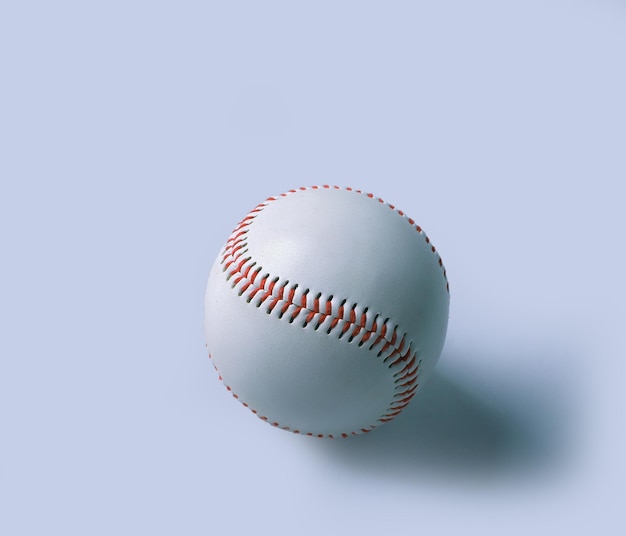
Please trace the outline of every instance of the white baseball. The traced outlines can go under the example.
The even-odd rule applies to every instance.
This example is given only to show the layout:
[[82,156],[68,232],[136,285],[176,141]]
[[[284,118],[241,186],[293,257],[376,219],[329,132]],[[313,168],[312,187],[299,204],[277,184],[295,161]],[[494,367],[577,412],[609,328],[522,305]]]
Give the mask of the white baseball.
[[423,230],[401,211],[373,195],[349,188],[316,186],[289,191],[259,204],[239,223],[215,260],[208,281],[205,299],[205,333],[209,355],[228,391],[260,418],[284,430],[321,437],[343,437],[369,431],[395,417],[405,408],[435,365],[443,347],[448,321],[449,297],[446,273],[439,255]]

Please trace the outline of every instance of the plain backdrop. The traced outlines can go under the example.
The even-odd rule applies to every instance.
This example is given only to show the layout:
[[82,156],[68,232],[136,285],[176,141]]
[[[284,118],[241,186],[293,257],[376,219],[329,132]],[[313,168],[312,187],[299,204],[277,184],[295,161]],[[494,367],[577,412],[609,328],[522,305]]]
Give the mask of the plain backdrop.
[[[110,0],[106,2],[3,2],[0,11],[0,529],[2,535],[410,534],[473,535],[624,534],[625,461],[624,190],[626,175],[626,3],[616,0],[216,2]],[[227,393],[205,355],[202,300],[210,265],[235,224],[260,201],[294,187],[327,183],[363,189],[399,206],[425,229],[445,261],[452,293],[448,338],[436,374],[401,417],[370,434],[341,441],[312,439],[277,430],[260,421]]]

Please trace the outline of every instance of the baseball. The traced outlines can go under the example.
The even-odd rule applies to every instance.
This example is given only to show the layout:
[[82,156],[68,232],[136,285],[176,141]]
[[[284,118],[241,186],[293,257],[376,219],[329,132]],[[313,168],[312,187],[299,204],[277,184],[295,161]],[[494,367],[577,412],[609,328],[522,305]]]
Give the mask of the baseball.
[[263,201],[239,222],[219,253],[211,269],[205,294],[205,334],[208,353],[223,383],[236,399],[267,423],[284,430],[319,437],[343,437],[368,432],[393,419],[407,406],[436,364],[443,347],[448,323],[449,293],[446,272],[438,252],[420,226],[393,205],[360,190],[324,185],[296,189]]

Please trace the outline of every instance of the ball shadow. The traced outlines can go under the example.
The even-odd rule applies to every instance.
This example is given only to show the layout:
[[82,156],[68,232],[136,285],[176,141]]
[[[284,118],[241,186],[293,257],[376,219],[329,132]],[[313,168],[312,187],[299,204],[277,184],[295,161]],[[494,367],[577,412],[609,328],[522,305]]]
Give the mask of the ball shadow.
[[488,479],[514,476],[546,475],[556,468],[564,457],[563,427],[554,424],[557,409],[522,404],[523,397],[510,396],[510,400],[518,400],[517,404],[499,404],[497,400],[486,401],[470,383],[441,372],[435,372],[409,406],[393,421],[369,433],[342,440],[325,441],[318,444],[321,450],[344,467],[364,472],[383,472],[387,475],[394,474],[412,480],[429,476],[466,477]]

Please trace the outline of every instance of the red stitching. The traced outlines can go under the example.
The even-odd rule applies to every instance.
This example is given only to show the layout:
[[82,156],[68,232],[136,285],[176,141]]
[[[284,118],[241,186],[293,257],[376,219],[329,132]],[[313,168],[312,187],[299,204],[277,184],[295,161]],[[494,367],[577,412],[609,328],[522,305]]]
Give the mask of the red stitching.
[[395,394],[394,397],[403,397],[406,395],[408,399],[408,397],[413,395],[418,385],[417,383],[410,388],[400,393]]
[[416,355],[414,354],[412,359],[407,363],[403,369],[398,372],[394,373],[397,375],[400,375],[406,371],[411,369],[415,363],[416,359]]
[[[248,228],[260,212],[271,203],[309,188],[301,187],[297,190],[293,189],[276,197],[268,197],[266,201],[256,206],[236,227],[224,246],[221,261],[227,280],[235,277],[231,284],[234,289],[242,282],[238,289],[239,296],[245,294],[249,303],[261,292],[255,304],[258,308],[271,298],[266,310],[269,315],[282,302],[278,316],[282,317],[293,306],[289,319],[290,324],[303,312],[307,313],[301,327],[305,327],[318,317],[315,327],[316,331],[328,318],[332,318],[326,334],[330,334],[343,322],[338,338],[350,331],[349,342],[359,338],[359,347],[375,336],[374,341],[369,347],[370,352],[384,341],[383,347],[377,352],[377,356],[392,369],[403,363],[402,369],[393,372],[395,388],[402,391],[395,394],[386,411],[376,422],[383,423],[393,420],[409,403],[416,393],[421,363],[410,342],[405,350],[407,333],[398,333],[398,326],[388,326],[389,318],[379,325],[378,314],[374,316],[371,327],[367,328],[368,315],[366,307],[358,316],[356,311],[357,303],[347,306],[347,300],[335,300],[333,296],[326,297],[325,307],[320,307],[321,293],[317,294],[310,305],[308,299],[309,289],[304,291],[297,304],[295,300],[298,283],[290,286],[287,280],[276,286],[281,278],[277,277],[268,282],[270,274],[259,275],[263,269],[251,260],[251,256],[243,257],[247,251],[247,238]],[[430,244],[430,240],[420,226],[393,205],[386,205],[402,217]],[[429,250],[436,255],[449,293],[449,286],[443,261],[432,244]],[[343,438],[372,431],[378,425],[372,425],[357,432],[341,433]],[[333,438],[333,434],[305,433],[309,436]],[[304,432],[283,427],[273,421],[273,426],[299,434]],[[261,416],[245,402],[239,401],[266,422],[268,417]],[[383,200],[367,192],[367,197],[384,204]],[[340,189],[339,186],[322,185],[323,189]],[[338,302],[337,312],[333,315],[333,301]],[[363,194],[362,190],[357,190],[347,187],[347,191]],[[311,190],[318,190],[320,186],[311,186]],[[231,391],[230,385],[225,387]],[[235,398],[240,398],[231,392]]]

